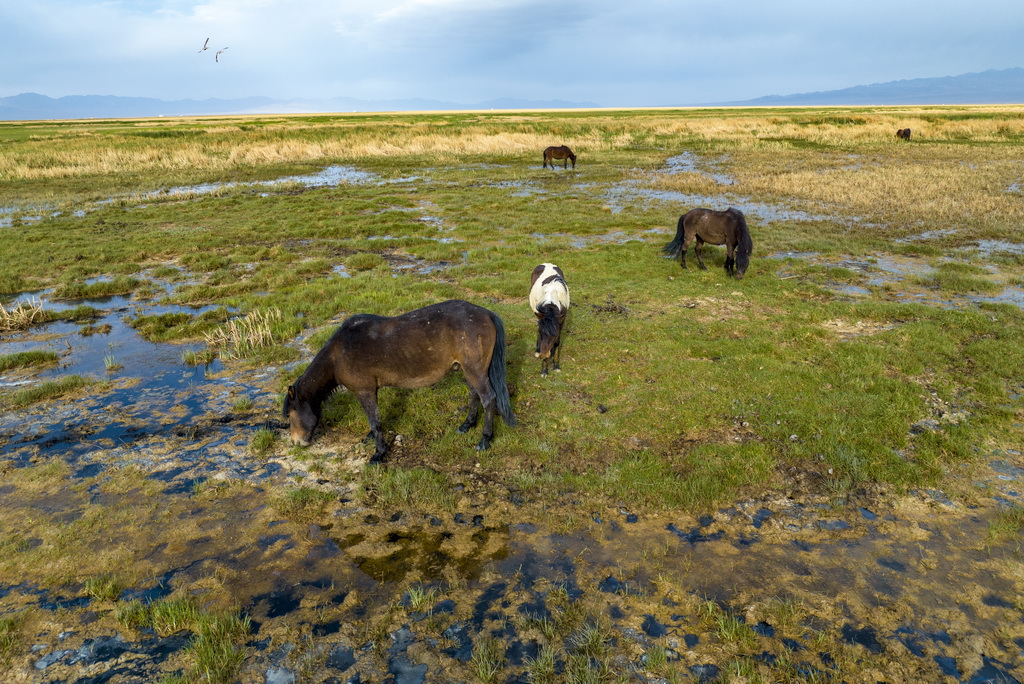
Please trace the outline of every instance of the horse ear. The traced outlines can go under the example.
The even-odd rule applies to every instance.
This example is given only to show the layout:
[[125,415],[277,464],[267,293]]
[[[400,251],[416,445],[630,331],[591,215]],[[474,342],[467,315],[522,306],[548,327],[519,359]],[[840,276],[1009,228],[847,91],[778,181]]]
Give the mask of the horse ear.
[[289,399],[294,400],[296,397],[295,388],[294,390],[294,385],[290,385],[288,388],[287,393]]

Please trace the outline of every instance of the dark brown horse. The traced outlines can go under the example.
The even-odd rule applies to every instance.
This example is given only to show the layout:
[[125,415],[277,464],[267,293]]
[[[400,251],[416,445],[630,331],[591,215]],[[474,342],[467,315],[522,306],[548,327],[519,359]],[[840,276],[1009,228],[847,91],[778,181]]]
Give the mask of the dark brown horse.
[[689,211],[678,219],[676,237],[661,250],[672,258],[679,256],[682,267],[686,268],[685,256],[691,242],[695,240],[694,250],[701,270],[707,270],[702,258],[702,248],[704,243],[719,245],[725,244],[727,248],[727,257],[725,261],[725,269],[728,275],[742,279],[748,267],[753,245],[743,213],[733,207],[722,212],[703,208],[698,208]]
[[392,317],[358,313],[346,320],[316,355],[302,376],[288,388],[282,411],[290,424],[290,436],[293,443],[308,445],[321,418],[321,403],[339,386],[345,386],[355,394],[367,416],[377,446],[372,462],[381,461],[387,453],[377,401],[378,387],[422,388],[435,384],[457,364],[461,367],[470,389],[469,413],[458,431],[466,432],[476,425],[480,407],[484,409],[485,421],[479,451],[489,448],[494,434],[493,419],[496,408],[509,426],[515,425],[506,379],[505,358],[505,332],[501,318],[489,310],[461,300],[451,300]]
[[554,160],[563,160],[563,168],[567,168],[568,161],[571,161],[573,170],[575,168],[576,156],[568,146],[550,146],[545,149],[543,155],[543,167],[546,168],[549,162],[554,169]]
[[561,370],[559,364],[560,337],[567,317],[570,303],[569,291],[562,270],[553,263],[545,263],[536,267],[531,275],[530,305],[538,321],[538,337],[534,356],[542,359],[542,376],[547,376],[549,363],[556,372]]
[[906,140],[910,140],[911,136],[911,131],[910,127],[905,129],[899,129],[896,134],[896,137]]

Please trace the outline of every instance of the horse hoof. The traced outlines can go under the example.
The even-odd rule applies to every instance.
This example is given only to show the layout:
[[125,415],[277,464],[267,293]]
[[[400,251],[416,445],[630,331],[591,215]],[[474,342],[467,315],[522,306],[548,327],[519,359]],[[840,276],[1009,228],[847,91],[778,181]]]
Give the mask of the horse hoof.
[[369,463],[371,465],[379,465],[383,463],[386,452],[377,452],[370,458]]
[[473,427],[475,426],[467,424],[462,424],[456,429],[460,433],[466,433]]
[[490,449],[490,440],[482,439],[476,446],[476,450],[480,451],[484,451]]

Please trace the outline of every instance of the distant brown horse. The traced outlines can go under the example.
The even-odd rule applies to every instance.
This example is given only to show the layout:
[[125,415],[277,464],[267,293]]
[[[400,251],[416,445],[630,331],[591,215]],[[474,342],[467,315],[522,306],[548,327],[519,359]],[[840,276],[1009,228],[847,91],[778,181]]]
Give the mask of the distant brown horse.
[[538,321],[538,334],[535,355],[542,360],[542,377],[547,376],[550,364],[557,373],[561,370],[559,365],[560,349],[560,338],[568,313],[570,302],[569,292],[562,270],[553,263],[544,263],[537,266],[531,274],[531,288],[529,298],[531,308]]
[[702,248],[704,243],[719,245],[725,244],[727,248],[727,257],[725,261],[725,269],[728,275],[742,279],[748,267],[753,245],[743,213],[737,209],[731,208],[724,211],[717,211],[704,208],[698,208],[689,211],[678,219],[676,237],[663,248],[663,252],[672,257],[679,256],[682,267],[686,268],[685,256],[691,242],[695,240],[694,250],[701,270],[707,270],[702,258]]
[[896,138],[897,137],[904,140],[910,140],[911,136],[911,131],[910,127],[905,129],[899,129],[896,134]]
[[571,160],[572,168],[575,169],[576,156],[568,146],[550,146],[545,149],[543,155],[543,167],[546,168],[549,162],[554,169],[554,160],[563,160],[563,168],[567,168],[568,161]]
[[501,318],[489,310],[461,300],[450,300],[393,317],[358,314],[346,320],[316,355],[302,376],[288,388],[283,408],[285,418],[289,421],[291,442],[308,446],[321,417],[322,402],[341,384],[355,394],[367,416],[376,447],[372,462],[380,462],[387,453],[377,401],[378,387],[422,388],[435,384],[457,364],[462,370],[470,389],[469,413],[458,431],[466,432],[476,425],[481,406],[486,417],[478,450],[488,449],[494,436],[493,419],[496,409],[510,427],[516,422],[511,406],[505,368],[505,332]]

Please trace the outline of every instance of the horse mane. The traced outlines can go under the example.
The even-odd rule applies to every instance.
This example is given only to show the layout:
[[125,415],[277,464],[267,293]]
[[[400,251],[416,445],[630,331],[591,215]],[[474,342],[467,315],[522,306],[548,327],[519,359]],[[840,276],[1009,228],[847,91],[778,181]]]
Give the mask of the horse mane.
[[561,307],[554,303],[546,303],[538,307],[539,321],[539,329],[542,335],[546,337],[557,337],[560,332],[561,324],[560,319],[562,311]]
[[752,252],[753,246],[752,239],[749,232],[745,218],[742,212],[731,207],[728,211],[736,219],[738,228],[738,240],[737,245],[739,252],[748,255]]

